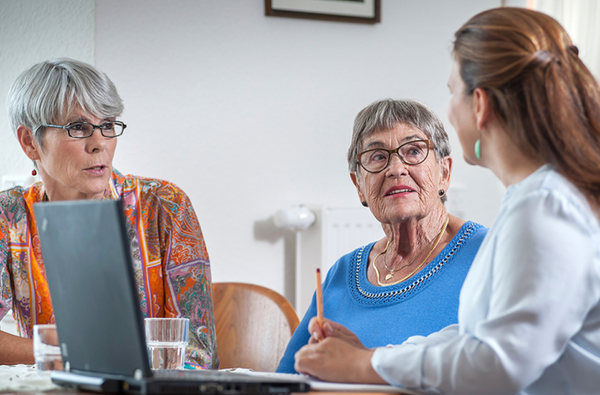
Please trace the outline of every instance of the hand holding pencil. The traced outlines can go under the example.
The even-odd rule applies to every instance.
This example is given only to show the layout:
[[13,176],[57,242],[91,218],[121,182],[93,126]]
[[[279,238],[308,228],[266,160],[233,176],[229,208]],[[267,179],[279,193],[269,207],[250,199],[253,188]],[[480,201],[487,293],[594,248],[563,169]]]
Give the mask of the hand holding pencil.
[[342,325],[338,323],[325,318],[324,317],[323,297],[321,275],[320,269],[316,269],[316,298],[317,316],[311,319],[308,326],[309,332],[312,335],[308,342],[311,344],[320,342],[327,337],[334,337],[345,341],[356,347],[364,348],[361,342],[356,336],[355,334]]
[[355,375],[347,376],[348,369],[344,368],[340,369],[333,365],[331,361],[351,361],[354,365],[356,361],[361,360],[369,367],[368,371],[373,374],[373,382],[384,382],[371,367],[370,360],[374,351],[365,347],[354,333],[342,325],[324,317],[322,283],[320,269],[316,269],[316,302],[317,316],[312,318],[307,326],[311,336],[308,343],[295,354],[295,362],[294,366],[297,372],[311,375],[320,378],[324,378],[323,374],[328,370],[328,380],[342,382],[369,382]]
[[318,343],[326,337],[324,325],[325,322],[323,310],[323,304],[322,285],[320,269],[316,268],[316,300],[317,316],[312,319],[309,323],[309,332],[311,336],[308,343]]

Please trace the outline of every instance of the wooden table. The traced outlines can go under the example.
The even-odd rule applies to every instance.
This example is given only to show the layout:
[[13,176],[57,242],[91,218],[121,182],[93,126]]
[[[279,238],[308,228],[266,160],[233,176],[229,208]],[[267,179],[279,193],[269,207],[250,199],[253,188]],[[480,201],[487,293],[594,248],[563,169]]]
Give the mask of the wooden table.
[[[12,393],[35,395],[44,395],[48,394],[57,395],[87,395],[94,394],[94,392],[79,391],[66,388],[59,388],[51,389],[44,391],[38,389],[49,388],[53,388],[49,385],[35,383],[39,380],[36,373],[32,366],[26,365],[19,365],[15,366],[2,366],[1,373],[9,373],[1,377],[5,384],[10,382],[14,385],[5,385],[2,390],[8,390]],[[321,391],[315,390],[303,393],[296,393],[296,395],[378,395],[387,394],[384,392],[374,392],[369,388],[363,388],[370,392],[346,391],[339,391],[338,388],[332,388],[332,391]],[[30,391],[18,391],[17,388],[26,388],[29,387]],[[27,383],[34,384],[29,386],[23,385]],[[36,374],[35,376],[31,376],[32,372]],[[402,392],[397,393],[402,394]]]
[[[65,389],[60,389],[62,390],[57,390],[41,392],[21,392],[15,393],[21,395],[46,395],[50,394],[55,395],[87,395],[94,394],[94,392],[83,392]],[[382,393],[370,393],[348,392],[321,392],[309,391],[311,392],[300,393],[296,393],[296,395],[382,395]]]

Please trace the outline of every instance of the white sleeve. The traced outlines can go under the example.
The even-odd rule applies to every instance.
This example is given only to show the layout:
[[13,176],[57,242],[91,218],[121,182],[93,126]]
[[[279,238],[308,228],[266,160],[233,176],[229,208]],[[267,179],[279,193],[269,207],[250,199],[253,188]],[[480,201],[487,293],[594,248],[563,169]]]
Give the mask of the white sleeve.
[[[600,300],[600,279],[596,245],[598,241],[590,235],[589,220],[584,217],[581,209],[567,200],[546,191],[536,191],[520,201],[507,212],[504,218],[497,222],[485,252],[478,254],[461,293],[461,304],[477,306],[477,310],[485,312],[484,316],[471,319],[469,311],[459,314],[459,330],[430,335],[431,341],[420,339],[391,348],[377,349],[371,360],[373,367],[381,377],[391,384],[433,393],[487,394],[500,393],[515,393],[529,386],[539,378],[545,369],[559,359],[571,338],[580,330],[587,314]],[[470,289],[474,284],[486,281],[492,285],[488,297],[482,298]],[[473,269],[476,264],[484,270]]]
[[444,328],[438,332],[433,333],[427,336],[421,336],[419,335],[410,337],[401,344],[411,344],[415,345],[422,344],[426,344],[430,346],[437,344],[442,343],[454,337],[458,334],[459,328],[458,324],[453,324]]

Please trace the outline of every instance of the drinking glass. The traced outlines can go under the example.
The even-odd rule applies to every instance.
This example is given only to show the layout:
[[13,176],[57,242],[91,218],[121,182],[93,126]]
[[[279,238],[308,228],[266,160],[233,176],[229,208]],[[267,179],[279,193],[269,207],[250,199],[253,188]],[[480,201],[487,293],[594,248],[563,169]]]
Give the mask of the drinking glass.
[[185,359],[188,340],[189,319],[185,318],[145,318],[145,333],[151,368],[155,369],[175,370],[184,368]]
[[53,370],[63,370],[63,364],[57,335],[56,326],[52,324],[40,324],[34,325],[33,332],[33,344],[36,367],[39,376],[42,377],[49,375],[49,372]]

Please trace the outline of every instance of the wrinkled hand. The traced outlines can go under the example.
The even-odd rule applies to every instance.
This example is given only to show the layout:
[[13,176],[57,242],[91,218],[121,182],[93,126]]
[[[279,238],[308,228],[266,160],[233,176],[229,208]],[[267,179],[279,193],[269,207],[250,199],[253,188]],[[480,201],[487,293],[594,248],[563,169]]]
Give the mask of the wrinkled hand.
[[333,321],[326,319],[324,319],[322,327],[320,326],[316,317],[315,317],[310,320],[308,327],[308,330],[311,335],[309,340],[309,344],[315,344],[327,337],[335,337],[358,348],[366,349],[355,334],[342,325]]
[[370,362],[374,351],[363,346],[357,336],[343,326],[332,321],[325,320],[321,329],[316,319],[312,319],[309,324],[309,330],[312,335],[308,345],[301,348],[295,355],[295,371],[313,376],[326,381],[353,383],[370,383],[383,384],[387,383],[373,370]]

